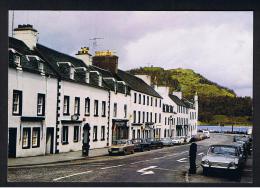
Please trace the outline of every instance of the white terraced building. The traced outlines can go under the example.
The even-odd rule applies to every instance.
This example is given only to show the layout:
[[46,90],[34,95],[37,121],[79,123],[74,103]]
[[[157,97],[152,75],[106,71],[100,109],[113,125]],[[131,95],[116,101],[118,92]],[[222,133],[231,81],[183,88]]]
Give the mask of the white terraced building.
[[[146,75],[134,75],[118,69],[118,57],[108,51],[96,53],[93,58],[88,52],[89,48],[83,47],[74,57],[57,51],[37,43],[38,33],[31,25],[20,25],[15,30],[14,38],[9,38],[8,102],[9,152],[9,157],[23,157],[41,155],[53,153],[85,150],[88,145],[90,149],[109,147],[113,141],[119,139],[146,138],[159,138],[170,137],[174,135],[193,135],[197,133],[198,99],[196,95],[193,102],[182,99],[179,92],[172,95],[165,94],[164,89],[151,85],[151,78]],[[170,105],[167,109],[166,105]]]

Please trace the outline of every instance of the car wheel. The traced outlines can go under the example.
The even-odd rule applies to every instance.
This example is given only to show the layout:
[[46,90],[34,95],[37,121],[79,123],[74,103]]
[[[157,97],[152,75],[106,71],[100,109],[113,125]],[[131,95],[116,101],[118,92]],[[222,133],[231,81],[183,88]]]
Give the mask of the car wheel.
[[134,150],[133,151],[132,149],[131,154],[134,154]]
[[144,152],[144,147],[141,147],[141,152]]
[[127,153],[126,149],[125,151],[124,149],[123,155],[126,155]]

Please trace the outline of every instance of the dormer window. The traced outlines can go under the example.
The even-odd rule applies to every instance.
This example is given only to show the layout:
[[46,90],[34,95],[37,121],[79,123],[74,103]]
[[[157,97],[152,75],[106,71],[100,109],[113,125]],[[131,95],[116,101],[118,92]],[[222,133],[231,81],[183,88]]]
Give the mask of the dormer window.
[[75,69],[72,67],[70,67],[70,79],[74,79],[74,77]]
[[16,55],[14,55],[14,63],[19,67],[21,67],[20,58],[20,56]]
[[100,73],[98,78],[99,78],[98,82],[99,81],[98,85],[101,87],[102,87],[102,77]]
[[41,73],[44,73],[44,66],[42,62],[39,62],[38,64],[38,68]]
[[86,81],[85,79],[86,83],[90,83],[90,73],[88,72],[86,72],[86,79],[85,77]]

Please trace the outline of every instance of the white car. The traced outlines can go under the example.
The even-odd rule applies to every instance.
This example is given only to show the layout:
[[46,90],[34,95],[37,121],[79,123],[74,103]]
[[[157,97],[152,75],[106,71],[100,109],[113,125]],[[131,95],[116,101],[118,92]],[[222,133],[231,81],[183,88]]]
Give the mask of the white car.
[[203,134],[206,138],[210,138],[210,132],[208,131],[203,130]]
[[172,138],[173,145],[174,144],[183,144],[184,142],[184,138],[179,136]]

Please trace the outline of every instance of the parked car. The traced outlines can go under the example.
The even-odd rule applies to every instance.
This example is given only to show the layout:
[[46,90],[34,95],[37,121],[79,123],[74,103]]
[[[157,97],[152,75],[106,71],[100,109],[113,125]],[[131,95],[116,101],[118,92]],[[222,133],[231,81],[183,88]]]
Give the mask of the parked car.
[[131,140],[121,139],[123,140],[117,140],[112,142],[112,146],[108,149],[109,155],[118,154],[122,154],[126,155],[127,154],[134,153],[134,145]]
[[160,140],[163,144],[163,146],[173,146],[174,144],[171,138],[163,138]]
[[133,139],[132,141],[134,145],[134,150],[137,151],[141,151],[150,150],[151,148],[151,143],[150,143],[143,139]]
[[185,143],[184,142],[184,138],[182,137],[179,136],[172,138],[172,142],[176,145]]
[[203,134],[205,138],[210,138],[210,132],[209,131],[203,130]]
[[201,165],[203,168],[203,174],[207,175],[208,171],[214,169],[220,169],[232,171],[235,175],[240,175],[240,173],[243,161],[242,155],[239,151],[238,147],[233,145],[211,145],[208,149],[208,151],[206,155],[202,157]]
[[191,136],[186,136],[184,139],[185,144],[186,143],[189,143],[191,140]]
[[161,139],[155,138],[147,138],[146,141],[147,142],[149,143],[151,148],[162,148],[163,147],[163,143],[159,140]]
[[245,150],[245,146],[243,142],[235,142],[233,145],[238,147],[238,149],[241,155],[242,155],[243,162],[244,164],[247,158],[247,154]]

